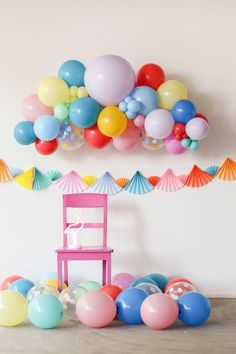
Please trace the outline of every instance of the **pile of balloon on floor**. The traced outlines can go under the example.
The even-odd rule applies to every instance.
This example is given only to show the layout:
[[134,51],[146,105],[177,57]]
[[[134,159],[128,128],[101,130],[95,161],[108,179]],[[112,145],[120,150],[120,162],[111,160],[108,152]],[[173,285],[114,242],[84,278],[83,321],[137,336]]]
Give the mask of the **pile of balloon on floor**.
[[36,285],[31,281],[16,275],[6,278],[2,283],[0,293],[0,326],[15,326],[21,324],[27,317],[30,322],[37,327],[47,329],[56,327],[63,318],[75,322],[79,321],[88,327],[97,328],[108,326],[114,320],[118,320],[128,325],[137,325],[144,324],[153,329],[166,329],[175,323],[177,319],[187,326],[198,326],[203,324],[209,317],[211,310],[211,306],[208,298],[196,290],[191,281],[183,278],[177,278],[170,280],[162,274],[154,273],[144,277],[136,278],[128,273],[118,273],[112,279],[112,284],[104,286],[95,281],[84,281],[77,286],[68,287],[63,283],[61,293],[57,289],[57,280],[48,275],[43,277],[40,284]]
[[72,151],[77,150],[85,143],[93,149],[103,149],[111,143],[116,150],[124,152],[137,148],[140,144],[148,150],[158,151],[163,147],[171,154],[179,155],[189,150],[193,151],[198,149],[201,141],[207,136],[209,129],[208,119],[205,115],[198,113],[195,105],[188,97],[188,92],[184,83],[178,80],[167,80],[164,70],[158,65],[153,63],[144,64],[138,71],[137,75],[128,61],[116,55],[103,55],[93,60],[87,67],[81,62],[77,60],[68,60],[61,65],[56,76],[45,78],[39,84],[37,92],[26,97],[22,103],[22,115],[24,119],[15,126],[14,135],[17,142],[23,145],[34,144],[36,150],[43,155],[49,155],[55,152],[59,146],[63,150]]

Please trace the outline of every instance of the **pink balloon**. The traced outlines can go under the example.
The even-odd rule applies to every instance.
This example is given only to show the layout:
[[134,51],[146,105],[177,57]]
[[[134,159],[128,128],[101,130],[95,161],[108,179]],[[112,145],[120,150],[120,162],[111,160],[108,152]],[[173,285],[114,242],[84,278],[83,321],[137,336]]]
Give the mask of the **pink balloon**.
[[167,151],[172,154],[181,154],[185,152],[186,152],[186,148],[185,148],[181,145],[181,141],[177,140],[174,134],[172,134],[166,138],[165,141],[165,146]]
[[4,280],[1,285],[1,290],[7,290],[11,284],[17,280],[22,279],[23,279],[23,277],[18,275],[12,275],[10,276],[9,276],[5,279]]
[[128,288],[131,284],[136,278],[132,275],[128,273],[117,273],[112,279],[112,284],[121,287],[123,289],[124,289]]
[[171,113],[168,111],[164,109],[156,109],[154,110],[148,114],[145,120],[145,128],[147,135],[155,139],[163,139],[167,137],[171,134],[174,124],[174,119]]
[[30,121],[34,122],[39,116],[44,115],[54,115],[53,110],[51,107],[46,106],[41,102],[36,94],[33,94],[28,96],[23,100],[21,108],[22,114],[28,121]]
[[134,122],[133,120],[135,126],[139,128],[143,128],[144,126],[145,121],[145,117],[141,115],[138,115],[134,120]]
[[146,325],[153,329],[164,329],[170,327],[177,319],[179,310],[176,302],[170,297],[164,294],[157,293],[147,297],[142,304],[141,309],[141,315],[142,319]]
[[114,301],[111,297],[106,294],[102,292],[91,292],[91,291],[82,295],[79,299],[76,306],[76,313],[78,317],[81,322],[89,327],[96,328],[104,327],[108,325],[115,318],[117,309]]
[[124,133],[118,136],[113,138],[113,144],[116,149],[120,151],[128,151],[134,149],[139,144],[140,140],[140,133],[137,127],[134,126],[132,122],[132,126],[130,123]]

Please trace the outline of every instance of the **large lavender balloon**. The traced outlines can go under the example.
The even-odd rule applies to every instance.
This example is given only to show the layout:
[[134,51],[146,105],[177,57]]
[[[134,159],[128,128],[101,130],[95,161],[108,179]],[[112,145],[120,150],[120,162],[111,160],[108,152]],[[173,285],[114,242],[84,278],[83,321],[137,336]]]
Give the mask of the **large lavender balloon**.
[[205,138],[208,134],[209,130],[209,126],[205,119],[199,118],[193,118],[187,123],[186,128],[186,132],[189,137],[193,140],[201,140]]
[[163,139],[167,137],[171,134],[174,125],[174,121],[173,117],[170,112],[164,109],[156,109],[149,113],[146,118],[145,123],[145,129],[147,133],[147,135],[155,139]]

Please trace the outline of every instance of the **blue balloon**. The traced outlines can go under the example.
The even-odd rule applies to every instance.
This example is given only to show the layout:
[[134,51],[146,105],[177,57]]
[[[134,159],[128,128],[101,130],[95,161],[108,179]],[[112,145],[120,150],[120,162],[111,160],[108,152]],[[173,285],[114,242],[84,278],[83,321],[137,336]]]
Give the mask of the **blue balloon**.
[[149,283],[157,285],[156,284],[154,280],[153,280],[149,277],[141,277],[139,278],[138,278],[131,283],[130,287],[134,287],[139,284],[144,283]]
[[56,119],[52,116],[48,115],[41,115],[43,116],[38,117],[34,124],[34,131],[37,137],[42,140],[47,141],[53,140],[57,137],[59,133],[60,127],[58,120]]
[[188,121],[195,117],[196,113],[196,109],[194,103],[189,100],[184,99],[182,100],[177,101],[173,107],[171,112],[176,122],[180,123],[187,124]]
[[101,109],[100,105],[92,98],[88,97],[84,97],[74,101],[73,102],[70,107],[69,112],[69,117],[73,124],[77,126],[79,128],[87,128],[95,124],[98,118],[99,113]]
[[55,297],[51,295],[39,295],[32,299],[29,304],[28,309],[28,317],[31,322],[36,326],[40,328],[46,329],[53,328],[57,326],[61,320],[63,316],[63,308],[61,302]]
[[142,324],[143,322],[141,317],[140,310],[142,303],[148,295],[144,290],[137,288],[128,288],[126,289],[120,293],[116,300],[117,312],[117,318],[127,324]]
[[18,123],[15,127],[14,132],[14,136],[17,142],[23,145],[28,145],[33,143],[36,139],[37,138],[34,132],[34,123],[29,121],[25,121]]
[[153,274],[149,274],[147,277],[153,280],[156,284],[162,291],[163,293],[166,284],[169,282],[168,278],[164,275],[157,273],[151,273]]
[[134,98],[141,103],[141,108],[140,108],[138,113],[144,116],[146,116],[152,111],[158,108],[159,104],[159,99],[156,92],[151,88],[147,86],[139,86],[133,90],[131,94],[133,98]]
[[27,297],[27,295],[31,288],[36,285],[31,281],[26,279],[19,279],[10,284],[9,289],[10,290],[18,292],[24,296],[25,297]]
[[191,326],[197,326],[201,325],[209,318],[211,311],[211,305],[207,297],[202,294],[198,292],[188,292],[181,296],[178,301],[179,311],[179,320],[186,325]]
[[84,86],[84,74],[86,69],[84,65],[80,61],[76,60],[69,60],[65,62],[64,62],[59,69],[59,77],[65,81],[69,87],[74,86]]

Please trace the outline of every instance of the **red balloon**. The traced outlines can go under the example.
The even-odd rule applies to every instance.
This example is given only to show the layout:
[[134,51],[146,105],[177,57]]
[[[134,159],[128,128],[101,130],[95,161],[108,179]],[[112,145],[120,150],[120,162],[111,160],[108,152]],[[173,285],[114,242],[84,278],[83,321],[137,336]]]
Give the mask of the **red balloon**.
[[94,125],[88,128],[84,129],[84,138],[87,144],[93,148],[96,149],[101,149],[108,145],[110,142],[112,138],[104,135],[98,128],[97,124]]
[[201,118],[208,122],[209,124],[208,118],[204,115],[200,113],[196,113],[196,117]]
[[182,136],[184,133],[185,135],[185,125],[182,123],[175,123],[173,130],[173,132],[175,135]]
[[151,87],[155,90],[157,90],[160,85],[165,81],[165,74],[163,70],[159,65],[150,63],[151,64],[146,64],[139,69],[137,76],[137,81],[136,86],[147,86]]
[[102,292],[107,294],[108,295],[115,301],[118,296],[122,291],[123,290],[119,287],[115,285],[105,285],[107,286],[103,286],[100,290]]
[[58,146],[58,143],[56,139],[54,139],[50,141],[44,141],[40,139],[36,139],[35,143],[35,147],[38,152],[43,155],[49,155],[53,153],[57,150]]

